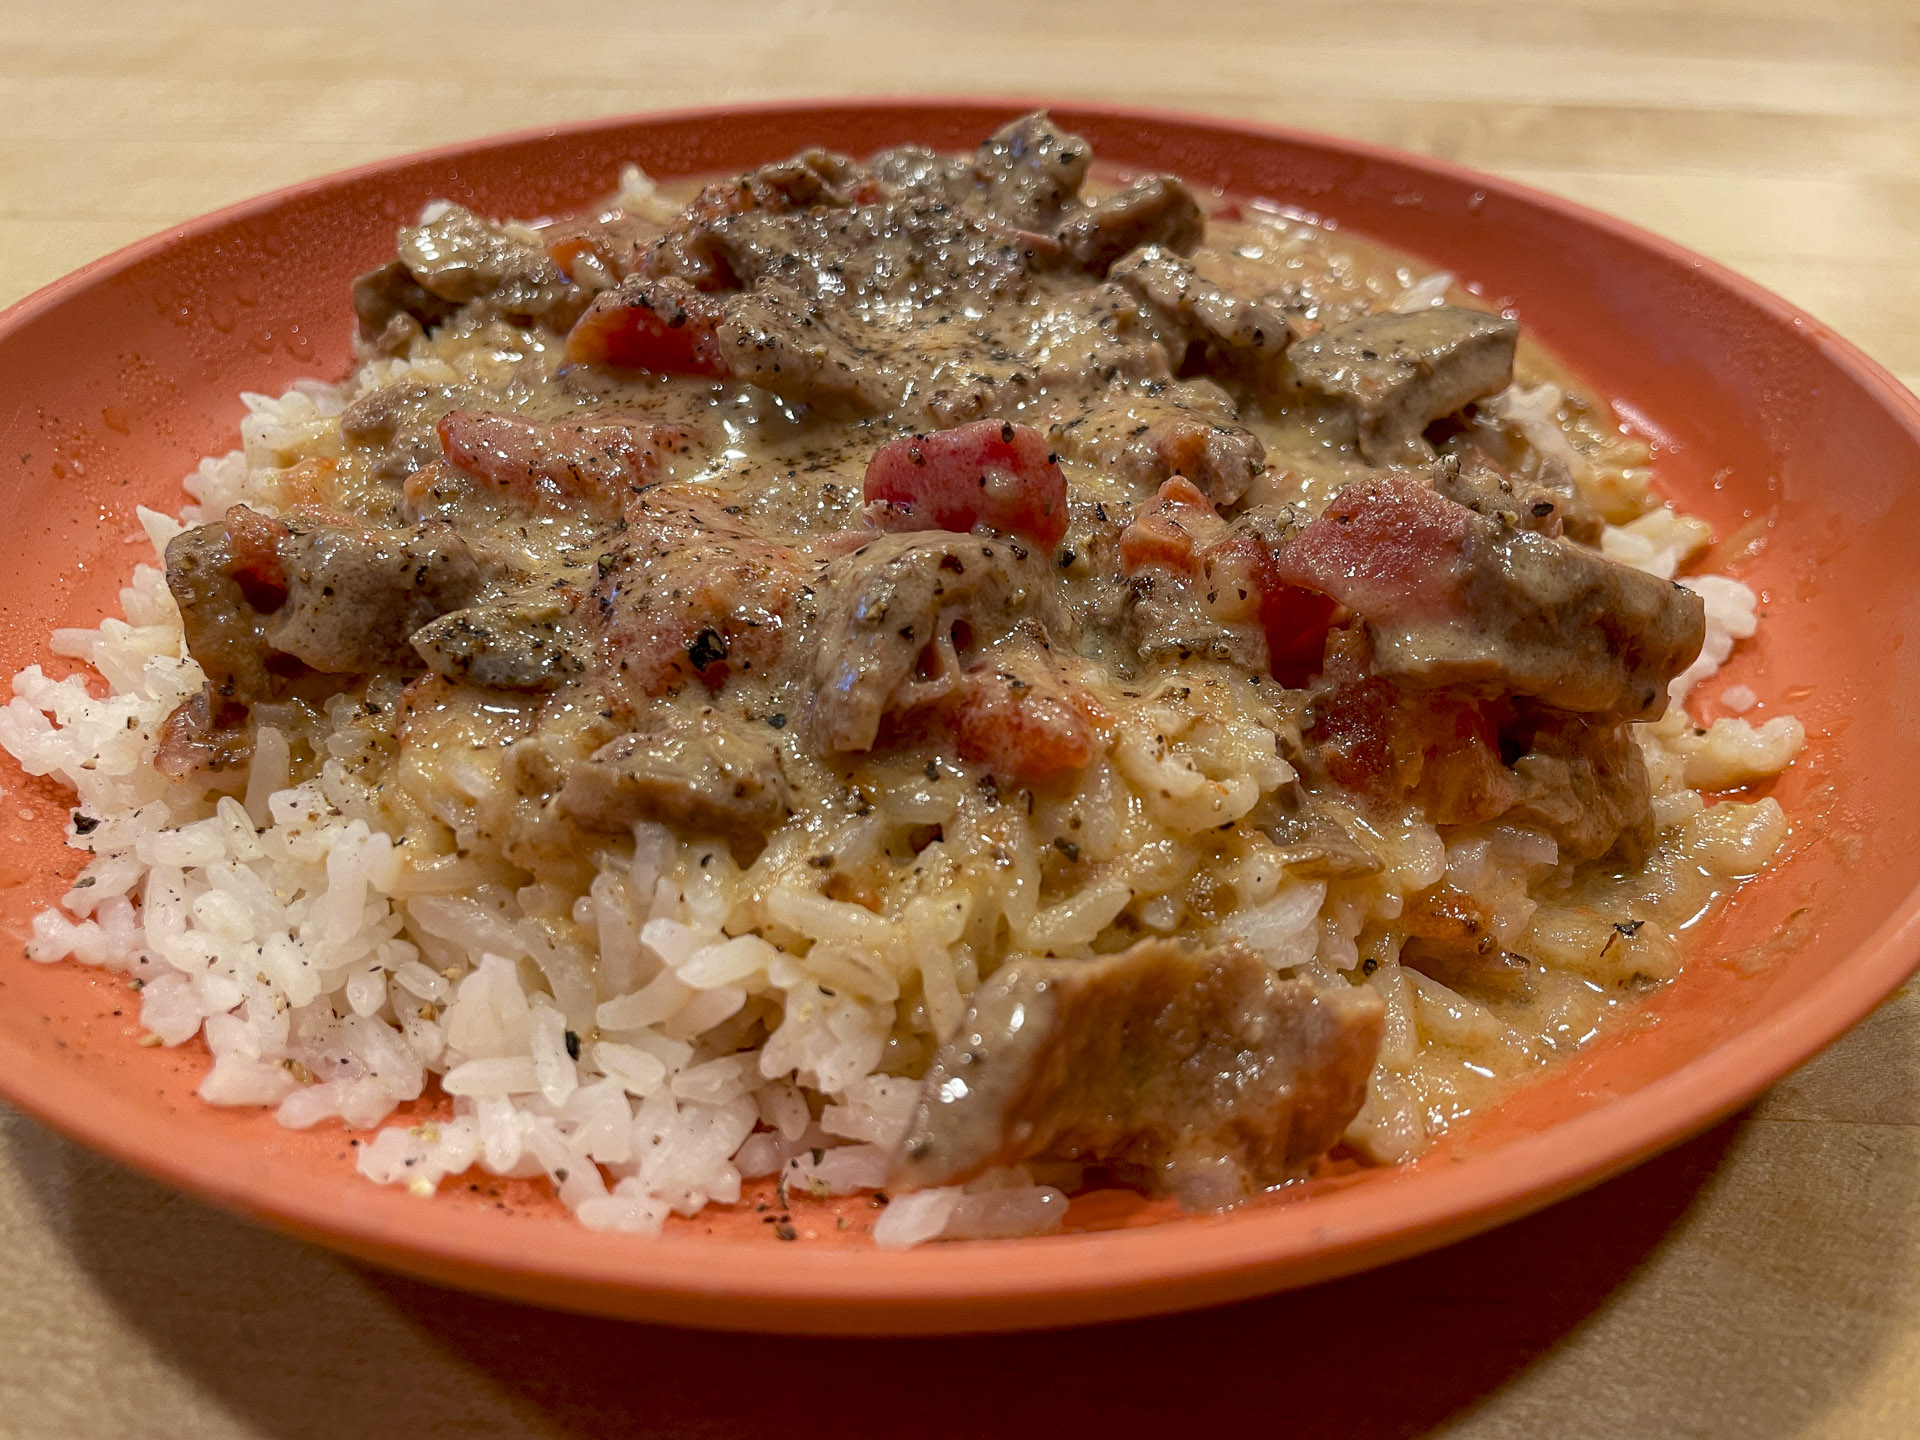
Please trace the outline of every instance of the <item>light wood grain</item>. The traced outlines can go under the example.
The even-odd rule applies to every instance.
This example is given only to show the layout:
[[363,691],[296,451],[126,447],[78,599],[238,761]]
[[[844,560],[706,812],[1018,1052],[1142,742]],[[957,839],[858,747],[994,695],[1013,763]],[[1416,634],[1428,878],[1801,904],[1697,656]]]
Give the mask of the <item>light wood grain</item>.
[[[930,1438],[1044,1427],[1060,1435],[1908,1436],[1920,1425],[1920,999],[1909,992],[1739,1120],[1595,1193],[1450,1252],[1306,1294],[1194,1317],[1040,1340],[882,1344],[726,1340],[556,1317],[372,1274],[205,1210],[80,1152],[20,1116],[0,1117],[0,1434],[41,1437],[596,1436],[898,1435],[905,1414]],[[304,6],[48,2],[0,7],[0,305],[164,225],[290,181],[425,145],[595,114],[795,95],[967,92],[1116,100],[1272,120],[1405,147],[1506,174],[1620,214],[1714,256],[1806,306],[1914,384],[1920,366],[1920,11],[1908,0],[1511,0],[1287,6],[1240,0],[811,4],[365,3]],[[1046,1400],[1014,1426],[992,1404],[996,1385],[1037,1365],[1053,1376]],[[855,1393],[838,1417],[788,1398],[824,1366],[848,1376]],[[716,1365],[738,1362],[752,1380],[703,1389]],[[1375,1357],[1369,1384],[1351,1383],[1356,1351]]]

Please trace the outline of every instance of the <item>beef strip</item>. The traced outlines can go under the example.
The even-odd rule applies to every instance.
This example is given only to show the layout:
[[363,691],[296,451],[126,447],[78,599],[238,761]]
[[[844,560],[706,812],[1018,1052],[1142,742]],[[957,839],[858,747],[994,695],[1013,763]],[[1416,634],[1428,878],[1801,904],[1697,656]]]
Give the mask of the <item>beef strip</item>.
[[1082,138],[1058,127],[1047,113],[1041,110],[1015,119],[997,131],[981,144],[973,163],[974,174],[983,191],[983,207],[1004,222],[1028,231],[1045,231],[1058,224],[1077,200],[1093,157],[1090,145]]
[[327,526],[293,534],[281,547],[288,581],[285,603],[274,611],[264,633],[271,648],[325,674],[362,674],[385,668],[409,669],[419,663],[409,642],[414,633],[434,618],[473,602],[482,587],[481,569],[462,537],[448,524],[428,522],[408,530]]
[[1599,540],[1597,518],[1578,493],[1570,474],[1560,465],[1544,467],[1533,477],[1507,472],[1478,448],[1469,446],[1445,453],[1433,476],[1435,492],[1488,518],[1554,538],[1568,537],[1590,544]]
[[660,821],[698,831],[750,837],[764,836],[791,812],[791,794],[768,732],[707,706],[693,712],[663,706],[645,728],[614,740],[571,768],[557,801],[560,813],[583,829],[620,834],[642,819]]
[[1513,805],[1504,818],[1542,828],[1557,841],[1561,862],[1575,862],[1617,852],[1630,863],[1639,863],[1655,839],[1651,815],[1651,785],[1640,749],[1623,726],[1597,724],[1581,717],[1545,710],[1525,711],[1510,732],[1526,748],[1510,765],[1517,782]]
[[963,670],[959,652],[991,644],[1021,627],[1037,630],[1037,640],[1071,643],[1076,630],[1044,558],[1014,543],[930,530],[886,535],[833,562],[819,578],[820,612],[810,639],[814,739],[827,752],[865,751],[874,746],[884,716],[930,703],[952,692]]
[[357,319],[359,337],[378,352],[390,355],[404,354],[412,340],[448,319],[459,307],[422,287],[402,263],[396,259],[358,277],[352,286],[352,303]]
[[1479,515],[1412,479],[1394,478],[1350,487],[1281,551],[1280,577],[1292,584],[1330,596],[1363,616],[1373,645],[1372,673],[1426,686],[1478,684],[1538,699],[1559,709],[1619,719],[1655,719],[1666,710],[1668,683],[1694,660],[1705,636],[1701,598],[1682,587],[1615,563],[1590,550]]
[[1082,959],[1017,959],[1000,968],[976,991],[958,1029],[932,1060],[891,1183],[913,1188],[961,1183],[993,1167],[1048,1156],[1120,1167],[1197,1207],[1218,1207],[1296,1177],[1336,1142],[1361,1105],[1384,1027],[1384,1006],[1370,989],[1278,979],[1264,961],[1242,948],[1153,939],[1118,954]]
[[428,222],[401,230],[397,246],[398,260],[420,287],[455,306],[483,300],[492,311],[526,320],[545,319],[560,327],[571,323],[585,297],[567,280],[540,244],[455,204]]
[[275,685],[268,671],[268,615],[285,603],[288,579],[280,550],[292,533],[282,524],[243,505],[229,508],[222,520],[182,532],[169,542],[165,554],[167,583],[180,611],[187,648],[202,668],[217,700],[245,703],[268,695]]
[[1290,356],[1296,375],[1309,388],[1349,404],[1355,418],[1357,446],[1368,464],[1383,465],[1427,454],[1421,434],[1433,421],[1455,413],[1473,401],[1498,393],[1510,384],[1519,326],[1505,317],[1457,307],[1435,307],[1403,314],[1392,312],[1369,315],[1330,326],[1292,346]]
[[1181,353],[1173,357],[1177,369],[1187,365],[1186,352],[1196,346],[1225,366],[1255,366],[1272,361],[1286,351],[1292,337],[1287,313],[1275,300],[1238,296],[1198,275],[1193,266],[1170,248],[1155,243],[1127,256],[1112,268],[1111,278],[1165,318],[1171,333],[1178,338]]
[[1177,177],[1157,174],[1143,178],[1064,220],[1057,233],[1062,247],[1083,269],[1103,277],[1121,257],[1143,246],[1158,246],[1182,255],[1192,252],[1205,235],[1205,220],[1197,202]]
[[454,682],[495,689],[542,691],[555,689],[582,673],[586,665],[571,637],[568,606],[554,601],[486,604],[450,611],[413,632],[409,643],[430,670]]
[[852,419],[889,412],[901,399],[897,374],[864,343],[860,325],[846,323],[837,308],[778,282],[765,281],[753,291],[730,300],[717,331],[721,359],[731,375],[831,418]]
[[1212,382],[1205,380],[1174,385],[1153,385],[1142,390],[1117,390],[1088,404],[1072,421],[1053,426],[1050,434],[1060,455],[1100,467],[1143,489],[1155,488],[1174,474],[1185,476],[1217,503],[1228,506],[1242,498],[1264,466],[1265,451],[1257,437],[1237,422],[1232,400]]
[[1329,637],[1324,671],[1314,683],[1304,741],[1304,768],[1311,774],[1390,811],[1409,797],[1419,801],[1433,824],[1473,824],[1496,819],[1533,826],[1555,838],[1561,861],[1576,862],[1614,853],[1635,864],[1652,840],[1650,784],[1640,751],[1621,720],[1577,715],[1468,688],[1435,687],[1382,677],[1373,672],[1367,634],[1358,626],[1342,626]]

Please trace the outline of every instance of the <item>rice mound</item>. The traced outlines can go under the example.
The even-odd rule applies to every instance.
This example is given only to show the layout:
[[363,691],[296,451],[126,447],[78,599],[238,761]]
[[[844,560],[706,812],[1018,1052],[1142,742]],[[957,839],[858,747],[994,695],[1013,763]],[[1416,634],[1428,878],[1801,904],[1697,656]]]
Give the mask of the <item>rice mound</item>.
[[[339,699],[319,773],[294,784],[288,738],[263,726],[243,793],[214,798],[153,768],[162,721],[203,685],[160,568],[142,563],[120,596],[123,618],[53,633],[52,649],[95,672],[55,680],[34,665],[14,676],[0,741],[29,774],[54,776],[78,797],[69,843],[93,856],[72,889],[34,919],[29,957],[102,966],[138,982],[141,1025],[161,1045],[202,1037],[212,1060],[197,1093],[212,1105],[269,1107],[291,1129],[332,1122],[376,1134],[357,1151],[362,1175],[424,1195],[474,1167],[500,1177],[545,1177],[581,1223],[595,1230],[656,1234],[668,1217],[739,1200],[743,1179],[779,1175],[786,1194],[841,1195],[881,1187],[919,1086],[886,1070],[896,1028],[950,1035],[989,957],[971,940],[1003,922],[1024,950],[1085,946],[1130,903],[1151,925],[1156,883],[1146,859],[1041,911],[1032,885],[990,880],[949,856],[946,888],[889,897],[885,914],[819,893],[801,847],[771,845],[748,881],[728,855],[642,823],[632,846],[601,854],[589,891],[566,904],[565,924],[458,858],[412,864],[350,768],[352,700]],[[1249,854],[1233,860],[1238,909],[1221,925],[1279,966],[1334,982],[1360,969],[1388,1002],[1387,1039],[1351,1142],[1382,1161],[1415,1155],[1464,1103],[1456,1093],[1460,1062],[1524,1074],[1585,1035],[1623,978],[1671,979],[1678,948],[1655,928],[1596,944],[1579,907],[1554,899],[1558,859],[1550,837],[1500,824],[1448,842],[1416,817],[1375,836],[1389,866],[1365,881],[1301,881]],[[1775,801],[1709,804],[1700,793],[1776,774],[1804,743],[1797,720],[1725,718],[1698,728],[1676,702],[1665,720],[1640,727],[1665,848],[1708,874],[1735,878],[1761,869],[1787,831]],[[1522,938],[1560,982],[1527,1032],[1382,951],[1367,928],[1444,875],[1486,903],[1504,944]],[[369,362],[349,387],[304,382],[280,398],[248,394],[242,450],[200,464],[180,520],[141,510],[152,549],[237,503],[281,509],[280,476],[353,397],[427,361]],[[1152,817],[1176,846],[1293,777],[1254,715],[1163,753],[1123,743],[1088,783],[1122,792],[1176,780],[1198,811]],[[1060,1226],[1073,1176],[1017,1167],[960,1187],[897,1196],[879,1215],[872,1236],[879,1244],[1042,1233]],[[1700,522],[1659,509],[1606,535],[1607,555],[1669,578],[1708,538]],[[1754,592],[1723,576],[1685,579],[1706,600],[1709,636],[1700,660],[1673,687],[1678,702],[1756,628]],[[964,837],[969,819],[908,786],[878,792],[858,845],[896,828],[943,822]],[[379,1127],[433,1083],[452,1100],[450,1120]],[[1180,855],[1145,845],[1176,875]]]

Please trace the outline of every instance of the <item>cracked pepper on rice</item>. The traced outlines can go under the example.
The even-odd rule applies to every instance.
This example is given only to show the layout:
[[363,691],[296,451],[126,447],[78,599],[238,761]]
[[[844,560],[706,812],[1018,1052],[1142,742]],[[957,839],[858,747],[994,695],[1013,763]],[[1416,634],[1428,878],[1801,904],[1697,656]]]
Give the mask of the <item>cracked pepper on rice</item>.
[[[464,1171],[547,1178],[586,1226],[646,1233],[778,1173],[790,1194],[886,1190],[880,1243],[1049,1231],[1079,1187],[1124,1184],[1217,1208],[1307,1175],[1331,1156],[1389,1165],[1584,1041],[1683,965],[1687,925],[1774,854],[1787,825],[1776,802],[1705,798],[1779,772],[1803,743],[1794,719],[1689,721],[1685,696],[1755,630],[1755,595],[1731,578],[1679,573],[1710,537],[1648,493],[1647,451],[1500,317],[1439,275],[1279,207],[1198,197],[1172,176],[1090,177],[1087,143],[1033,114],[960,157],[903,146],[859,163],[818,149],[670,200],[635,170],[602,209],[541,224],[499,222],[436,202],[354,290],[361,358],[345,382],[249,398],[241,451],[201,464],[183,521],[143,515],[165,568],[138,568],[118,619],[53,640],[104,678],[17,675],[0,744],[77,792],[71,842],[94,856],[29,951],[130,972],[158,1043],[206,1042],[205,1100],[368,1131],[359,1169],[424,1194]],[[433,1123],[391,1117],[438,1087]]]

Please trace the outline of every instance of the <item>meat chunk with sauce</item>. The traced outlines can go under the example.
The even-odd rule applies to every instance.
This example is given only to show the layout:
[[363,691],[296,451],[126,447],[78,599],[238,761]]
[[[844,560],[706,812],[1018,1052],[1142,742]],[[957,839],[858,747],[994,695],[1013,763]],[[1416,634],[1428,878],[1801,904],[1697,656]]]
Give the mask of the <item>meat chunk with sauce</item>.
[[1573,863],[1615,853],[1635,861],[1652,841],[1650,781],[1639,749],[1620,720],[1576,715],[1467,687],[1432,687],[1380,677],[1370,667],[1371,652],[1364,629],[1338,626],[1328,638],[1324,670],[1312,684],[1302,759],[1309,775],[1390,811],[1411,797],[1435,824],[1468,825],[1498,819],[1529,826],[1554,838],[1562,861]]
[[455,683],[495,689],[542,691],[557,689],[583,672],[585,663],[572,639],[568,606],[552,601],[473,605],[443,614],[414,632],[409,643],[431,671]]
[[1049,434],[1059,452],[1070,459],[1097,466],[1142,489],[1156,487],[1176,474],[1190,481],[1216,503],[1227,506],[1241,500],[1265,466],[1265,448],[1252,432],[1238,423],[1234,403],[1212,381],[1153,386],[1149,394],[1119,389],[1090,401],[1078,416],[1054,427]]
[[1396,478],[1350,487],[1279,552],[1279,575],[1289,583],[1330,597],[1363,617],[1372,641],[1372,673],[1426,686],[1487,685],[1577,713],[1625,719],[1655,719],[1665,711],[1668,683],[1693,661],[1705,637],[1704,607],[1699,597],[1681,586],[1626,567],[1582,547],[1507,525],[1443,498],[1420,481]]
[[1332,1146],[1361,1107],[1384,1027],[1384,1005],[1370,989],[1279,979],[1265,962],[1245,949],[1152,939],[1118,954],[1082,959],[1016,959],[995,972],[977,991],[957,1031],[933,1059],[890,1183],[907,1188],[963,1183],[988,1169],[1046,1156],[1112,1165],[1196,1207],[1219,1207],[1298,1176]]
[[986,646],[1024,627],[1040,640],[1070,642],[1076,630],[1045,559],[1011,542],[933,531],[886,535],[831,563],[819,579],[820,607],[812,635],[813,729],[816,742],[829,753],[865,751],[875,746],[883,717],[932,703],[952,693],[965,669],[960,652]]
[[1142,178],[1064,220],[1057,233],[1063,249],[1082,269],[1103,277],[1121,257],[1144,246],[1159,246],[1183,256],[1193,250],[1205,235],[1204,215],[1191,194],[1175,176],[1153,175]]
[[1186,366],[1185,350],[1194,348],[1229,366],[1262,365],[1285,353],[1292,338],[1289,316],[1276,300],[1238,295],[1206,279],[1169,246],[1150,245],[1126,257],[1112,268],[1111,279],[1161,315],[1180,343],[1183,354],[1175,357],[1177,370]]
[[620,834],[640,820],[660,821],[700,832],[762,837],[790,814],[792,798],[777,752],[766,731],[708,706],[692,712],[663,706],[644,728],[614,740],[571,769],[557,799],[560,813],[585,830]]
[[220,699],[247,703],[277,692],[276,675],[305,668],[327,674],[363,674],[385,667],[409,669],[420,663],[408,643],[413,633],[438,616],[476,599],[484,577],[466,544],[450,526],[434,522],[405,530],[331,525],[297,529],[238,505],[220,521],[176,535],[167,550],[168,584],[181,611],[188,646]]
[[281,547],[287,581],[285,603],[275,610],[265,635],[272,649],[325,674],[361,674],[384,668],[410,669],[419,662],[410,644],[412,635],[434,618],[472,602],[482,587],[483,575],[465,542],[450,525],[431,521],[408,530],[329,526],[296,533]]
[[477,216],[462,206],[452,205],[430,220],[399,232],[397,259],[417,284],[439,299],[457,305],[483,300],[495,312],[524,319],[548,319],[563,327],[571,322],[584,298],[548,256],[542,244],[529,233]]
[[219,521],[185,531],[169,541],[165,554],[167,584],[179,609],[188,651],[202,668],[217,699],[245,703],[269,694],[274,684],[268,672],[268,617],[286,602],[288,578],[281,550],[292,535],[284,524],[249,507],[235,505]]
[[1520,326],[1505,317],[1458,307],[1435,307],[1411,312],[1370,314],[1322,330],[1294,345],[1290,353],[1294,372],[1307,387],[1348,404],[1354,415],[1357,447],[1368,464],[1384,465],[1429,453],[1420,442],[1424,430],[1437,419],[1454,414],[1473,401],[1497,394],[1510,384]]
[[1064,212],[1077,201],[1093,157],[1091,147],[1084,139],[1056,125],[1045,111],[1036,111],[1010,122],[981,143],[972,168],[984,192],[984,205],[994,216],[1026,230],[1045,231],[1059,222]]
[[381,354],[403,355],[413,341],[457,313],[458,305],[428,291],[397,259],[355,278],[351,294],[360,338]]

